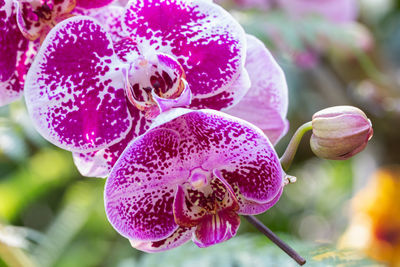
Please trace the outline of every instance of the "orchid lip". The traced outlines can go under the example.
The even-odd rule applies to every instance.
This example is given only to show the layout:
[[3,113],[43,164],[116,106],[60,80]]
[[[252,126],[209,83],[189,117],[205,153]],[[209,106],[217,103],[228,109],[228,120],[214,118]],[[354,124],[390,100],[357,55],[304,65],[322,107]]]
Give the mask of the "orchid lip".
[[171,56],[161,53],[149,53],[145,55],[140,55],[130,61],[128,70],[123,70],[125,81],[125,89],[128,100],[138,109],[146,112],[148,118],[152,118],[156,116],[161,112],[168,110],[173,107],[186,106],[191,103],[191,94],[188,84],[185,79],[185,73],[180,63]]

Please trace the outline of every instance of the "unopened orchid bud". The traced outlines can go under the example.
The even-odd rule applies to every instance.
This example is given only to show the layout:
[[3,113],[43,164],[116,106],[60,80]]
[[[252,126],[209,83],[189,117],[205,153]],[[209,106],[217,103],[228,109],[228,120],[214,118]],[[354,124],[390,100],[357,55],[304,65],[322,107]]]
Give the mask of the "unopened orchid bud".
[[372,124],[363,111],[357,108],[350,106],[337,106],[325,109],[324,109],[314,114],[312,121],[313,134],[310,141],[311,149],[318,157],[335,160],[344,160],[349,158],[363,150],[371,138],[373,134]]

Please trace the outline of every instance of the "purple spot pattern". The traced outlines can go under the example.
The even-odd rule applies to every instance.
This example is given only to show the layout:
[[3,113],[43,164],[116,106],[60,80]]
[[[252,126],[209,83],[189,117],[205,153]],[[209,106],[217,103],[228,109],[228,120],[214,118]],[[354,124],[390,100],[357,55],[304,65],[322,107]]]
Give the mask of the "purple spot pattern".
[[185,243],[191,239],[194,229],[192,228],[179,227],[175,232],[168,237],[164,239],[157,241],[151,242],[150,240],[149,242],[137,241],[130,240],[131,245],[135,248],[146,252],[159,252],[177,247]]
[[[123,153],[115,165],[107,181],[105,189],[105,205],[108,219],[118,232],[135,243],[155,241],[168,238],[180,227],[192,228],[198,222],[192,238],[199,246],[208,246],[228,239],[234,235],[239,225],[238,214],[253,214],[263,212],[279,199],[283,185],[283,175],[278,158],[268,139],[261,131],[250,124],[216,111],[204,110],[200,111],[191,111],[153,128],[133,141]],[[202,169],[210,178],[208,184],[214,193],[205,193],[200,190],[190,189],[192,171]],[[215,203],[222,204],[215,215],[208,212],[216,208]],[[146,250],[157,249],[146,243]],[[174,247],[173,242],[162,249]],[[224,223],[223,225],[215,224],[216,220]],[[169,116],[165,112],[159,116]]]
[[76,6],[88,9],[97,8],[103,7],[109,4],[115,0],[76,0]]
[[[132,11],[128,8],[124,17],[122,28],[129,31],[131,37],[122,39],[121,22],[113,15],[105,20],[102,16],[103,12],[98,13],[86,10],[81,14],[87,14],[96,18],[107,30],[111,31],[115,52],[122,61],[128,63],[134,58],[147,53],[152,49],[157,51],[153,53],[164,53],[178,59],[180,63],[191,62],[184,66],[186,80],[190,80],[189,75],[203,83],[202,87],[208,90],[212,89],[207,81],[216,80],[214,84],[217,89],[204,94],[192,95],[192,99],[201,98],[188,107],[195,108],[207,108],[224,109],[235,104],[246,92],[250,86],[247,73],[243,68],[245,34],[242,29],[229,14],[217,6],[211,3],[195,2],[190,3],[161,1],[150,2],[146,2],[149,8],[143,10],[143,20],[149,20],[146,27],[139,25],[138,31],[142,32],[148,28],[148,23],[155,26],[157,33],[151,36],[151,40],[132,32],[132,23],[141,23],[131,21]],[[128,139],[110,149],[87,153],[74,153],[75,163],[82,174],[90,176],[106,176],[116,159],[122,152],[125,147],[135,136],[131,133]],[[181,15],[171,17],[164,28],[164,20],[158,20],[152,15],[171,10],[177,11]],[[145,112],[150,119],[160,113],[155,105],[156,110],[150,108]],[[194,82],[188,86],[192,92],[196,91]],[[104,14],[109,11],[114,14],[110,6]],[[187,27],[190,33],[185,32]],[[120,11],[115,10],[115,15]],[[217,77],[211,76],[218,73]],[[128,22],[130,26],[124,26]],[[170,29],[173,34],[169,33]]]
[[240,219],[236,211],[239,209],[238,202],[230,185],[223,181],[218,177],[212,177],[208,184],[200,188],[193,188],[191,184],[187,182],[178,187],[175,197],[173,205],[175,222],[182,227],[196,227],[193,237],[193,241],[200,247],[205,247],[228,240],[235,235],[240,224]]
[[247,92],[250,85],[250,81],[249,76],[246,70],[243,70],[239,76],[228,89],[222,92],[212,96],[205,98],[194,98],[191,103],[190,108],[195,109],[203,109],[205,108],[219,110],[224,110],[222,111],[228,110],[239,102]]
[[239,209],[237,200],[230,187],[221,182],[218,178],[214,177],[209,180],[207,185],[200,188],[192,188],[191,182],[185,182],[182,186],[178,186],[174,202],[174,210],[175,222],[181,226],[192,227],[197,225],[203,221],[204,217],[218,213],[224,210],[231,210],[235,211]]
[[89,16],[96,19],[109,34],[114,44],[120,40],[124,37],[122,30],[122,17],[124,12],[124,8],[120,6],[110,5],[101,8],[91,9],[85,9],[77,6],[71,13],[75,15],[82,15]]
[[112,168],[124,150],[133,139],[139,135],[143,134],[147,130],[148,130],[151,124],[151,121],[145,118],[144,113],[133,107],[129,106],[130,113],[132,118],[132,121],[136,123],[131,129],[128,133],[125,138],[121,141],[104,149],[97,151],[86,153],[73,153],[73,158],[76,165],[81,174],[85,176],[106,177],[108,176]]
[[60,23],[50,32],[42,46],[29,72],[25,88],[25,93],[28,109],[38,131],[51,142],[63,148],[77,152],[86,152],[95,151],[112,145],[123,139],[130,129],[132,124],[125,97],[121,73],[118,67],[119,61],[114,54],[111,41],[104,30],[90,18],[73,17]]
[[177,150],[179,143],[179,134],[172,130],[160,129],[152,130],[137,138],[134,146],[129,146],[125,151],[126,157],[119,160],[119,167],[113,169],[116,179],[107,179],[105,202],[109,220],[122,235],[130,239],[144,241],[152,241],[166,238],[172,234],[178,227],[174,222],[172,207],[175,191],[176,184],[180,183],[181,179],[180,174],[186,172],[179,169],[179,165],[176,164]]
[[26,72],[24,71],[23,66],[30,63],[31,58],[28,45],[28,41],[24,38],[18,29],[15,16],[16,12],[11,0],[0,0],[0,106],[7,104],[20,97],[22,93],[24,76]]
[[151,49],[175,56],[184,68],[189,85],[194,96],[207,97],[226,90],[238,76],[243,69],[245,36],[242,28],[227,12],[218,6],[207,1],[160,0],[140,1],[130,1],[125,12],[123,27],[144,49]]

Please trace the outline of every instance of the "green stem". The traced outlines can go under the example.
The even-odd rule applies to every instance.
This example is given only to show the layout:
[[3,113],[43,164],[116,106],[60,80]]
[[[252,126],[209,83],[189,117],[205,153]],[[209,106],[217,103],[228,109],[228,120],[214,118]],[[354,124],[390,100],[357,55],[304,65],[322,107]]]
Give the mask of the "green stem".
[[296,252],[296,251],[283,241],[265,225],[255,217],[250,215],[244,215],[243,217],[248,220],[251,224],[268,238],[275,244],[291,257],[294,260],[300,265],[304,265],[307,261]]
[[299,145],[304,134],[310,130],[312,130],[312,123],[311,121],[306,123],[299,127],[293,136],[286,150],[280,160],[281,165],[284,171],[287,171],[289,168],[297,151]]

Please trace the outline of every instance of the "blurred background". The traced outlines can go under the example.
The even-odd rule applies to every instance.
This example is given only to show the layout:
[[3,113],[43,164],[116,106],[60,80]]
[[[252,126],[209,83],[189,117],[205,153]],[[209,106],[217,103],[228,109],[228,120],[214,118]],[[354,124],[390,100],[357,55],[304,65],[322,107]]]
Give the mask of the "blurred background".
[[[374,128],[374,136],[364,151],[347,161],[331,161],[315,158],[309,147],[309,134],[304,138],[289,174],[297,177],[297,182],[286,187],[283,196],[276,205],[258,218],[298,251],[308,261],[307,266],[400,266],[400,9],[400,0],[307,1],[311,7],[296,7],[295,2],[307,2],[306,0],[220,0],[219,2],[237,18],[246,30],[265,42],[285,72],[289,86],[289,132],[276,147],[278,154],[282,154],[295,130],[304,123],[311,120],[312,114],[323,108],[336,105],[354,105],[363,110],[371,120]],[[74,167],[71,153],[57,148],[43,140],[33,129],[22,100],[0,109],[0,266],[203,266],[296,266],[295,262],[243,219],[237,236],[227,242],[205,249],[200,249],[190,242],[176,250],[155,254],[144,254],[132,248],[127,240],[116,233],[106,219],[103,204],[103,190],[105,179],[83,178]],[[351,6],[340,6],[339,2],[351,2]],[[334,2],[333,6],[323,6],[325,2]]]

